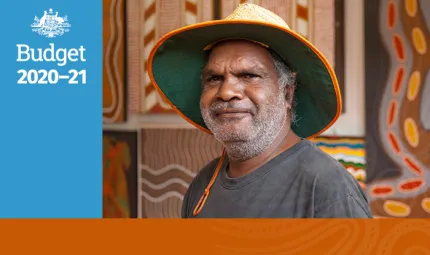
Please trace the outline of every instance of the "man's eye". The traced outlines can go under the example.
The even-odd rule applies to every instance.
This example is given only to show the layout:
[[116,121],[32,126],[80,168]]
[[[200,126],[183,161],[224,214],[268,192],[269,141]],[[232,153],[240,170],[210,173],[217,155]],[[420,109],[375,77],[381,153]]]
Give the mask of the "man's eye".
[[251,79],[256,78],[259,76],[252,73],[243,73],[241,76],[246,79]]
[[217,75],[213,75],[213,76],[208,77],[207,81],[210,82],[216,82],[221,80],[222,78],[222,77]]

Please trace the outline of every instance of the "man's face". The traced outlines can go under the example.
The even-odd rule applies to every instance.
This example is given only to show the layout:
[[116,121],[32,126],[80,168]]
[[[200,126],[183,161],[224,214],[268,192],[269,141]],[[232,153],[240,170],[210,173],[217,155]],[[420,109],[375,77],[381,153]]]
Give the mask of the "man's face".
[[241,158],[255,156],[250,154],[259,153],[275,139],[285,121],[286,115],[286,104],[284,90],[278,86],[278,76],[272,59],[268,51],[255,43],[244,41],[229,41],[220,44],[213,49],[209,57],[207,64],[202,73],[203,85],[200,107],[204,121],[215,137],[226,145],[228,151],[228,145],[233,143],[250,147],[248,152],[242,152]]

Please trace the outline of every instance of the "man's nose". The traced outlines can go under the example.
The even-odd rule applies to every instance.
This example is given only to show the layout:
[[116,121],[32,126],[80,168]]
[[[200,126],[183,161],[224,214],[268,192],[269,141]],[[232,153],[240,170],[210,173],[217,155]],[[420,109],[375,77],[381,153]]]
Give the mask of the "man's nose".
[[243,89],[241,85],[238,80],[234,77],[227,77],[219,88],[218,90],[217,97],[221,100],[225,101],[229,101],[234,99],[238,99],[239,100],[243,99]]

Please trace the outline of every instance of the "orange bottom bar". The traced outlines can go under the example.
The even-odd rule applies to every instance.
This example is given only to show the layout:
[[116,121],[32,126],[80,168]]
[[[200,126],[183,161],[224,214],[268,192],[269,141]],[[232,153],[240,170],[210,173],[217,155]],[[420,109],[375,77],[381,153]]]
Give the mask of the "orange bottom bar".
[[138,219],[132,220],[114,219],[105,219],[101,220],[0,220],[0,254],[76,254],[231,254],[430,254],[430,220],[401,220],[383,219],[361,220],[217,220]]

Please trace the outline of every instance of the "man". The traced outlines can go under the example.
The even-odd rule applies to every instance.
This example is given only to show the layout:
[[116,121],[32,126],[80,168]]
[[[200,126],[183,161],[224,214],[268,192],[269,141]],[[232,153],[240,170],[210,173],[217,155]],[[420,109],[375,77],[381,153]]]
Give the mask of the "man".
[[364,193],[357,182],[340,163],[317,148],[309,139],[321,134],[335,122],[340,113],[341,103],[338,85],[334,72],[322,54],[310,43],[289,29],[283,20],[267,10],[252,4],[241,5],[225,20],[207,22],[183,28],[172,32],[161,38],[151,53],[149,60],[149,75],[159,92],[183,118],[202,130],[211,134],[225,146],[221,157],[209,162],[196,176],[189,187],[183,200],[182,217],[231,218],[372,218],[371,213]]

